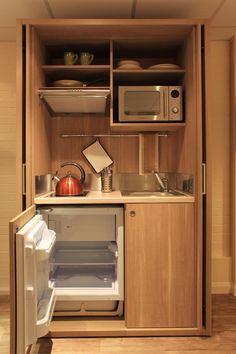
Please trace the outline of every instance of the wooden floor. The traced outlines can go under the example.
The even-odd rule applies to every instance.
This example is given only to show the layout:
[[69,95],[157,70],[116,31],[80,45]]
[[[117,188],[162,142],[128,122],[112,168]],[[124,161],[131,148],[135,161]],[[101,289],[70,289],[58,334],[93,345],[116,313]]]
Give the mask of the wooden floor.
[[[213,295],[213,333],[212,337],[182,337],[178,338],[174,337],[138,338],[102,338],[58,339],[40,339],[37,344],[32,347],[31,354],[93,354],[142,354],[229,354],[236,354],[236,297],[229,295]],[[9,305],[7,297],[0,297],[0,354],[9,354]]]

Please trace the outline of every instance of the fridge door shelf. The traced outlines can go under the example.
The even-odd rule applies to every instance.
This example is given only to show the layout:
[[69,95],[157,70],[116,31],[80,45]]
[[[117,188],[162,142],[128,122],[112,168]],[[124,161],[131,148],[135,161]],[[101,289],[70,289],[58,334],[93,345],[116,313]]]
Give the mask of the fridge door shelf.
[[47,229],[43,232],[42,239],[37,243],[36,247],[36,251],[37,261],[44,261],[48,259],[53,249],[54,245],[56,241],[56,235],[55,231],[48,229]]
[[55,288],[51,287],[49,287],[45,292],[43,298],[39,301],[38,305],[37,320],[37,325],[36,323],[37,329],[37,337],[41,337],[47,334],[48,332],[48,328],[50,324],[51,320],[53,314],[56,301],[55,290]]

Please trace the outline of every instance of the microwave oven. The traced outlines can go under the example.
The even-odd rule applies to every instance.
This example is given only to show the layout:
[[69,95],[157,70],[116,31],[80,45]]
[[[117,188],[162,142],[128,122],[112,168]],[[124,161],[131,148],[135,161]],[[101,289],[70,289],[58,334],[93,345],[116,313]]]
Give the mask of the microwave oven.
[[182,108],[183,97],[182,86],[118,86],[118,100],[119,118],[119,122],[140,122],[183,121],[183,106]]

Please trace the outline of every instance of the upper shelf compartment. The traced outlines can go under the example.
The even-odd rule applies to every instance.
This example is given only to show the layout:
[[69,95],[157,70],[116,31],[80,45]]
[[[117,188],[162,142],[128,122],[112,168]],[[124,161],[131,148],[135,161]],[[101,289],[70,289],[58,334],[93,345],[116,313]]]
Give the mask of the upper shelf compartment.
[[90,65],[101,66],[110,64],[110,40],[99,40],[90,38],[84,40],[78,37],[74,43],[70,43],[70,38],[68,38],[68,42],[64,41],[60,44],[54,45],[49,44],[45,46],[45,56],[44,65],[65,65],[64,60],[64,54],[67,52],[71,52],[75,53],[78,57],[73,66],[83,66],[81,61],[80,54],[85,52],[89,53],[93,55],[93,59]]
[[62,80],[77,80],[81,82],[85,85],[105,86],[109,86],[109,79],[110,65],[94,65],[43,65],[42,68],[46,78],[47,87],[56,86],[55,81]]
[[166,43],[160,43],[158,37],[157,38],[147,39],[139,39],[113,40],[113,54],[114,60],[113,65],[113,69],[118,69],[120,65],[127,64],[122,61],[130,60],[137,61],[141,68],[142,69],[149,69],[154,66],[161,64],[171,64],[175,65],[179,67],[179,69],[184,69],[182,58],[182,53],[183,49],[181,43],[173,44],[172,42],[166,41]]
[[[43,78],[41,88],[38,90],[39,96],[45,104],[52,116],[67,115],[96,114],[100,114],[104,115],[107,109],[107,99],[110,93],[110,40],[106,39],[100,40],[89,39],[85,40],[79,38],[72,43],[68,38],[68,43],[63,42],[53,45],[49,43],[44,46],[44,53],[40,68]],[[68,56],[70,57],[71,61],[68,62]],[[86,58],[92,59],[86,62]]]
[[158,38],[115,40],[113,42],[113,69],[114,85],[121,85],[125,84],[136,85],[182,85],[185,70],[182,58],[182,53],[183,49],[180,43],[175,44],[167,41],[164,43]]
[[[44,78],[44,82],[43,86],[50,87],[57,87],[55,81],[62,80],[76,80],[82,82],[82,84],[88,84],[94,86],[110,86],[110,40],[84,40],[78,39],[77,43],[71,43],[56,45],[45,45],[43,58],[41,68],[42,73]],[[68,62],[68,53],[72,53],[73,63]],[[87,59],[91,59],[91,62],[86,62],[83,55],[86,55]]]

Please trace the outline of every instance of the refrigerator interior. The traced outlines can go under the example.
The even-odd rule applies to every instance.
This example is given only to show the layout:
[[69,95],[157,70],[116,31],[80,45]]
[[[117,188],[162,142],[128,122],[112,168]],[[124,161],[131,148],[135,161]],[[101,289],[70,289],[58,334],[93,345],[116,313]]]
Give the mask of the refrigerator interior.
[[56,303],[54,315],[66,314],[67,315],[100,315],[121,316],[123,313],[123,301],[124,297],[123,290],[123,218],[123,208],[111,206],[82,206],[77,207],[65,206],[54,206],[47,209],[49,212],[42,211],[43,216],[49,227],[56,232],[56,242],[52,253],[49,260],[49,274],[50,282],[54,284],[56,291]]
[[51,273],[50,278],[55,284],[55,288],[75,288],[92,289],[96,288],[109,289],[115,289],[115,285],[117,276],[117,246],[115,242],[95,242],[71,241],[73,242],[57,241],[54,251],[50,260]]

